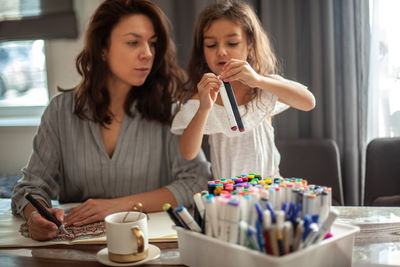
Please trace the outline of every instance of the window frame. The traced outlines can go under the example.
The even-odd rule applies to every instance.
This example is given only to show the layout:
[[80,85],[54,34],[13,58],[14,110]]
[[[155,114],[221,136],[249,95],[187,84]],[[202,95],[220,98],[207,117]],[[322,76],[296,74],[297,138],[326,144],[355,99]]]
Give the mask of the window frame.
[[[48,40],[59,39],[76,39],[79,37],[77,21],[73,0],[40,0],[40,4],[41,10],[40,15],[17,18],[9,17],[0,17],[0,42],[15,41],[44,39],[45,45]],[[0,127],[5,126],[38,126],[40,123],[40,119],[47,105],[40,106],[7,106],[0,107]],[[45,59],[46,69],[46,76],[48,76],[48,71],[47,67],[48,63],[47,49],[45,49],[46,61]],[[48,98],[52,97],[49,88],[49,77],[46,77],[47,84]],[[49,99],[46,100],[48,104]]]

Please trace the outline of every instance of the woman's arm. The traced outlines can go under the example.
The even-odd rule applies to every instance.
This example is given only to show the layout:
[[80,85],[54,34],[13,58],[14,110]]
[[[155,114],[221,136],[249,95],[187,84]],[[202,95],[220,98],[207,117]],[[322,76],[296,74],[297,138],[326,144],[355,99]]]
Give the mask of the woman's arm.
[[123,197],[111,199],[89,199],[83,203],[71,210],[65,219],[66,226],[72,225],[79,226],[98,221],[104,220],[107,215],[118,212],[127,211],[132,211],[135,204],[140,202],[143,206],[143,212],[152,212],[161,211],[163,203],[169,203],[173,206],[177,205],[175,198],[171,192],[165,187],[150,192],[146,192]]
[[193,160],[189,161],[182,157],[179,152],[179,136],[167,132],[168,146],[167,157],[169,165],[171,178],[170,182],[166,187],[173,195],[178,205],[183,205],[189,208],[193,203],[193,195],[207,189],[207,181],[211,179],[211,165],[207,160],[202,150],[200,152]]
[[[42,217],[30,203],[25,199],[24,194],[29,191],[44,207],[51,207],[51,198],[55,198],[58,194],[59,186],[55,179],[59,174],[60,151],[57,119],[58,113],[58,105],[57,101],[58,97],[54,97],[46,109],[41,119],[41,123],[35,136],[33,142],[33,151],[28,164],[23,170],[23,178],[19,180],[14,189],[11,205],[13,214],[23,217],[27,220],[28,228],[31,237],[36,240],[48,240],[56,236],[58,229],[56,225]],[[60,209],[48,209],[60,222],[63,222],[64,211]]]
[[23,178],[19,180],[14,189],[11,205],[13,214],[15,215],[24,216],[24,208],[29,203],[24,197],[25,192],[30,192],[36,199],[41,200],[45,203],[47,207],[51,207],[51,198],[56,198],[59,191],[59,186],[54,178],[59,176],[60,150],[57,121],[58,111],[57,97],[50,102],[41,119],[41,123],[33,140],[33,150],[27,166],[22,170],[23,174]]

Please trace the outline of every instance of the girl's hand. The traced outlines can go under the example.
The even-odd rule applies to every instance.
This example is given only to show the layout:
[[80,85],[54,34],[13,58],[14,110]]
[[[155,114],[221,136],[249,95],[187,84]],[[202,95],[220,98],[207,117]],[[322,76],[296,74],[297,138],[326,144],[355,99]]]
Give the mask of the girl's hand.
[[88,200],[71,210],[65,219],[66,225],[68,226],[70,225],[79,226],[95,222],[104,220],[107,215],[121,211],[126,210],[121,206],[121,202],[117,199],[88,199]]
[[200,102],[200,106],[199,109],[210,110],[215,102],[216,101],[221,83],[222,83],[215,74],[211,73],[205,73],[200,81],[197,85],[198,93]]
[[243,84],[248,86],[252,88],[258,87],[257,84],[261,81],[261,76],[257,73],[254,70],[248,63],[249,62],[241,60],[235,59],[230,59],[224,66],[222,73],[220,74],[220,78],[225,82],[239,81]]
[[[59,230],[57,225],[41,216],[37,211],[33,211],[30,215],[27,221],[28,229],[30,235],[32,239],[41,241],[48,240],[54,238]],[[50,213],[56,217],[62,224],[63,222],[64,214],[64,210],[55,208],[53,209],[48,209]]]

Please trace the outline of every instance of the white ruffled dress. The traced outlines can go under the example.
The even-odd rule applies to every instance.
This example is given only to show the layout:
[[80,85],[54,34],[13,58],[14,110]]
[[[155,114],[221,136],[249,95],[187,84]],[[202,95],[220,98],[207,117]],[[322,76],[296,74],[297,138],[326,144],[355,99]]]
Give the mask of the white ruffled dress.
[[[257,97],[248,103],[248,107],[247,112],[244,105],[239,106],[239,111],[241,115],[245,130],[244,132],[234,131],[231,130],[226,112],[223,106],[214,104],[205,127],[204,134],[209,135],[208,139],[210,146],[210,157],[214,179],[228,178],[243,174],[253,173],[260,174],[264,177],[273,177],[278,173],[279,169],[280,155],[274,143],[274,130],[268,118],[281,112],[287,109],[289,106],[278,101],[276,96],[261,89],[261,97]],[[189,99],[182,107],[173,120],[171,131],[175,134],[182,134],[184,130],[190,122],[197,111],[200,103],[198,99]],[[276,78],[282,80],[293,82],[278,76]]]

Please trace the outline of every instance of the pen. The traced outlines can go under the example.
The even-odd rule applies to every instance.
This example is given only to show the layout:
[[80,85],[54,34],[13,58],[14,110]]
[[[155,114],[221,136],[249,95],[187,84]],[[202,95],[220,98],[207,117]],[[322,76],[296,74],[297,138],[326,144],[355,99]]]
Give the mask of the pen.
[[[201,192],[201,199],[203,203],[204,206],[206,202],[206,196],[210,193],[208,191],[204,190]],[[204,212],[205,214],[205,211]]]
[[245,130],[243,124],[242,120],[238,107],[234,93],[232,88],[229,82],[223,82],[226,92],[228,96],[232,111],[233,111],[234,117],[235,120],[240,132],[242,132]]
[[25,193],[24,196],[37,210],[41,216],[57,225],[58,229],[62,231],[64,234],[69,235],[69,233],[65,228],[49,211],[35,199],[34,199],[30,193]]
[[280,255],[278,242],[277,237],[277,227],[276,225],[272,225],[268,230],[268,235],[270,239],[269,242],[271,247],[272,255],[277,256],[279,256]]
[[285,254],[284,252],[283,235],[284,217],[285,215],[283,211],[282,210],[278,210],[276,213],[276,227],[277,231],[276,233],[279,255],[283,255]]
[[302,245],[302,234],[304,230],[304,221],[299,219],[298,224],[297,222],[296,227],[294,235],[293,247],[293,251],[297,251]]
[[302,236],[302,240],[305,241],[306,238],[310,231],[311,217],[309,215],[305,215],[303,219],[304,221],[304,231]]
[[310,229],[308,234],[302,245],[302,248],[305,248],[312,244],[316,238],[316,237],[318,234],[319,229],[318,224],[313,222],[313,223],[310,224],[309,229]]
[[241,220],[240,222],[239,220],[239,241],[238,243],[243,246],[247,246],[246,240],[247,236],[247,231],[248,225],[246,221]]
[[184,226],[177,217],[175,213],[174,214],[173,209],[169,203],[165,203],[163,206],[163,210],[167,212],[169,216],[176,226],[182,227],[185,228]]
[[273,253],[270,241],[269,233],[268,229],[269,230],[271,226],[271,214],[269,210],[265,209],[263,212],[263,232],[265,248],[265,252],[272,255]]
[[324,221],[317,234],[316,235],[315,240],[314,238],[313,243],[317,243],[324,239],[327,233],[329,232],[330,228],[335,220],[337,218],[338,214],[336,211],[332,210],[329,213],[328,218]]
[[217,214],[218,218],[219,230],[217,237],[219,239],[224,241],[228,241],[229,233],[229,223],[227,219],[228,215],[228,199],[222,198],[218,198],[216,199],[217,207]]
[[181,205],[182,206],[177,207],[175,211],[176,213],[189,228],[190,230],[198,232],[201,232],[201,228],[200,227],[189,213],[185,207]]
[[193,197],[194,201],[194,213],[193,215],[194,219],[202,229],[202,232],[204,232],[205,220],[204,216],[205,212],[205,208],[203,202],[202,198],[201,200],[201,195],[200,193],[196,193]]
[[324,190],[321,194],[321,202],[320,217],[320,221],[323,222],[328,218],[329,213],[330,209],[328,197],[329,197],[327,192],[325,191]]
[[293,222],[295,222],[298,216],[301,209],[301,203],[298,203],[295,210],[294,210],[290,220]]
[[257,235],[256,237],[257,232],[256,228],[253,226],[249,225],[247,226],[247,230],[246,243],[248,248],[255,250],[260,250],[259,245],[257,239]]
[[272,223],[275,223],[276,222],[275,213],[269,202],[267,202],[266,205],[267,209],[269,210],[271,215],[271,219]]
[[206,212],[206,234],[210,236],[216,237],[220,234],[219,233],[217,213],[217,209],[214,194],[210,194],[206,196],[206,206],[205,204]]
[[237,244],[238,242],[239,231],[238,227],[239,213],[239,201],[233,199],[228,202],[229,216],[228,218],[230,222],[229,231],[229,235],[228,242],[233,243]]
[[236,131],[238,127],[237,126],[236,121],[231,104],[227,93],[226,86],[225,88],[223,81],[219,89],[219,90],[221,97],[226,113],[228,117],[229,122],[231,129],[231,130]]
[[201,194],[199,193],[197,193],[193,196],[195,204],[195,208],[197,208],[199,213],[201,217],[201,219],[204,219],[205,208],[203,202],[202,197],[201,199]]
[[283,231],[283,248],[284,254],[288,254],[292,249],[291,247],[293,246],[293,226],[291,222],[287,221],[284,222]]
[[291,218],[295,210],[294,203],[295,202],[290,202],[289,205],[288,210],[286,214],[286,220],[291,220]]
[[257,201],[254,205],[255,209],[257,213],[257,219],[255,224],[257,237],[258,246],[260,251],[263,252],[264,250],[264,246],[265,246],[263,238],[263,212],[261,206]]

